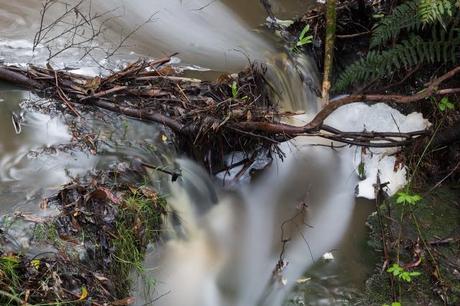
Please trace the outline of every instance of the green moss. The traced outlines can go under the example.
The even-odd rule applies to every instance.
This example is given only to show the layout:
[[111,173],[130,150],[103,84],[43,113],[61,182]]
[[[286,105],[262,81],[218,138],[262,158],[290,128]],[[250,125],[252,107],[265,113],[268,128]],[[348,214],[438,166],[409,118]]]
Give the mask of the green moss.
[[58,248],[63,247],[64,243],[60,238],[57,226],[54,222],[50,222],[52,223],[40,223],[35,225],[33,232],[33,239],[38,242],[44,242],[49,243],[53,245]]
[[432,194],[423,199],[414,211],[414,213],[418,220],[422,230],[427,240],[450,236],[452,232],[460,227],[460,209],[455,206],[460,194],[458,190],[453,189],[446,187],[439,189]]
[[134,271],[143,278],[148,285],[153,286],[153,281],[145,278],[143,263],[145,249],[148,244],[156,239],[162,222],[165,211],[166,201],[150,192],[149,196],[144,195],[147,193],[140,190],[132,190],[132,194],[125,199],[123,205],[120,206],[116,220],[116,237],[113,241],[113,246],[115,250],[113,257],[113,263],[111,272],[115,279],[119,280],[117,288],[117,294],[120,298],[128,296],[131,285],[130,276],[131,272]]

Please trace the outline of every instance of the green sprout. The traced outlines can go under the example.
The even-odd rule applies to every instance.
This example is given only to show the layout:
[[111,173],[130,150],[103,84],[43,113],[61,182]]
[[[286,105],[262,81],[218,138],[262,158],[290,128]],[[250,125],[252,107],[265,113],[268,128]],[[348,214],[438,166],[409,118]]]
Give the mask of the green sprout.
[[366,177],[365,168],[365,164],[366,163],[362,162],[358,165],[358,175],[360,179],[365,179]]
[[443,97],[440,101],[438,105],[439,110],[442,112],[446,111],[447,110],[453,110],[455,109],[455,105],[446,97]]
[[420,195],[416,194],[411,194],[408,192],[406,192],[402,191],[397,194],[396,204],[410,205],[414,205],[418,202],[422,200],[422,198]]
[[393,275],[394,276],[400,280],[410,283],[412,280],[412,278],[417,276],[421,275],[421,273],[416,271],[411,272],[407,271],[405,271],[403,267],[396,263],[394,263],[387,271],[388,273],[392,273]]
[[312,43],[313,36],[311,35],[306,35],[309,31],[310,30],[310,26],[307,24],[306,24],[299,36],[296,45],[296,47],[299,47]]
[[[401,306],[403,305],[399,302],[392,302],[391,305],[392,306]],[[381,306],[390,306],[389,304],[384,304]]]
[[233,98],[237,98],[238,94],[238,86],[236,81],[232,81],[234,82],[230,85],[232,93]]

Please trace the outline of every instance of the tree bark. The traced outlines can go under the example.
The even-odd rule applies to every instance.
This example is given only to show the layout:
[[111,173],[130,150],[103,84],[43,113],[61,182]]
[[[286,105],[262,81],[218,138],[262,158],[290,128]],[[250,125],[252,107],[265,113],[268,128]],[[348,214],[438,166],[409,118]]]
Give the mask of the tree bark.
[[332,72],[334,51],[336,28],[336,0],[327,0],[326,7],[326,36],[325,40],[324,63],[324,67],[322,87],[322,96],[324,105],[329,103],[329,93],[331,86],[330,77]]

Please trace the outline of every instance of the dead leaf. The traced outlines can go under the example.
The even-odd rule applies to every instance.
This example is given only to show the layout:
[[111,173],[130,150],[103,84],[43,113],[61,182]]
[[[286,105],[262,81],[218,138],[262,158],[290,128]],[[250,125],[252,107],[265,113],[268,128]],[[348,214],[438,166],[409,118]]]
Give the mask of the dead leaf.
[[115,204],[117,204],[117,205],[121,203],[121,199],[119,198],[115,195],[108,189],[104,187],[99,187],[98,189],[89,194],[88,199],[96,199],[104,201],[104,200],[108,199]]
[[161,68],[156,70],[157,74],[161,76],[165,76],[172,75],[176,73],[176,71],[172,66],[168,65],[166,65]]
[[93,273],[94,277],[98,280],[102,282],[110,281],[109,280],[108,278],[104,276],[99,273]]
[[131,305],[135,303],[136,299],[133,297],[129,297],[124,299],[115,301],[111,303],[114,306],[118,306]]
[[150,199],[154,202],[158,200],[158,193],[156,192],[152,189],[146,186],[141,186],[139,189],[145,197],[149,198]]
[[25,302],[27,303],[29,299],[30,295],[30,291],[28,288],[25,292],[24,298],[24,302]]
[[248,121],[252,121],[252,114],[250,110],[248,110],[246,116],[246,120]]
[[87,287],[82,287],[81,289],[81,293],[79,299],[80,301],[85,300],[88,296],[88,292],[86,288]]
[[96,91],[99,87],[101,83],[101,78],[97,76],[93,78],[88,80],[84,85],[84,87],[87,91],[92,93],[96,92]]
[[49,202],[47,201],[50,201],[46,198],[44,199],[40,202],[39,207],[42,209],[47,209],[49,205],[48,206]]

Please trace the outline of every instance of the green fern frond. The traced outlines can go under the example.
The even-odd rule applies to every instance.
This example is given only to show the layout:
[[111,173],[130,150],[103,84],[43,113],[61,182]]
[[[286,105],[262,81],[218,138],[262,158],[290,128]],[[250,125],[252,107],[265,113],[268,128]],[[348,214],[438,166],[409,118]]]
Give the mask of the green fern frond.
[[419,6],[418,13],[420,20],[424,23],[433,23],[438,21],[442,23],[443,21],[443,17],[447,15],[448,16],[452,16],[452,12],[454,8],[454,5],[451,0],[421,0]]
[[431,40],[425,42],[420,36],[412,36],[409,40],[405,40],[390,49],[383,51],[370,51],[365,58],[360,59],[346,68],[339,76],[334,88],[335,91],[342,91],[352,84],[382,77],[389,75],[403,67],[409,68],[418,64],[444,62],[455,62],[458,57],[458,53],[460,45],[460,33],[456,32],[455,37],[449,38],[452,35],[448,35],[443,30],[438,33],[434,32]]
[[423,26],[427,24],[439,23],[444,26],[446,17],[452,17],[453,13],[458,9],[454,3],[454,1],[460,1],[460,0],[411,0],[401,4],[394,9],[392,14],[384,17],[376,26],[373,31],[370,43],[371,48],[381,45],[387,41],[398,36],[403,30],[418,30]]
[[370,44],[371,48],[378,46],[398,35],[403,29],[416,29],[420,28],[422,24],[420,20],[417,16],[418,8],[421,0],[412,0],[401,4],[394,9],[392,14],[385,16],[376,26],[373,31]]

